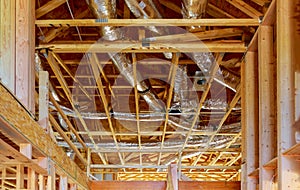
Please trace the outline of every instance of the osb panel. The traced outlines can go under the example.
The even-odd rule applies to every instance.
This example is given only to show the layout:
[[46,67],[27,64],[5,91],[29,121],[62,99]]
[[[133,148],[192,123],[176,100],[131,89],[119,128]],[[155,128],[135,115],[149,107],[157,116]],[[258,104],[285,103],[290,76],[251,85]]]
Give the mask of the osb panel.
[[85,175],[76,164],[67,157],[65,153],[44,131],[39,125],[28,113],[14,97],[0,84],[0,117],[4,120],[7,127],[11,127],[15,129],[27,139],[31,142],[31,144],[48,156],[55,162],[55,164],[62,168],[75,180],[84,187],[87,187],[87,179]]

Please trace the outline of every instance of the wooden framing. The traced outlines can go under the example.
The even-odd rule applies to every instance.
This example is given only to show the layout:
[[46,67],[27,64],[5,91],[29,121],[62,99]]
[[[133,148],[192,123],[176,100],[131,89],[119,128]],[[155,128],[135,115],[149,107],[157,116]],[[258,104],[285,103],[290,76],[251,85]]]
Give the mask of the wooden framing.
[[259,26],[259,19],[145,19],[107,19],[107,21],[101,22],[96,19],[75,19],[71,20],[69,19],[59,20],[55,20],[35,20],[35,24],[40,27],[56,27],[69,26],[67,27],[74,26],[156,26],[154,25],[163,26],[169,25],[174,26],[198,26],[196,25],[205,26]]
[[35,98],[34,97],[34,85],[35,87],[34,78],[34,65],[31,63],[34,63],[34,59],[35,35],[34,37],[35,26],[34,24],[35,18],[34,14],[35,10],[35,0],[15,0],[16,4],[16,33],[15,31],[16,39],[15,61],[16,67],[16,74],[15,72],[16,82],[15,93],[18,98],[24,105],[28,109],[33,113],[35,108],[34,103]]
[[259,144],[259,181],[260,179],[259,188],[262,189],[267,189],[272,186],[272,182],[274,171],[263,167],[264,165],[274,158],[276,154],[276,128],[275,130],[276,122],[276,96],[273,95],[276,94],[276,78],[274,53],[273,38],[273,27],[264,25],[265,26],[260,26],[258,36],[258,51],[259,63],[258,67],[259,75]]
[[257,180],[247,176],[252,172],[258,167],[258,111],[258,84],[257,77],[258,79],[257,60],[257,53],[248,51],[245,57],[245,62],[242,63],[242,88],[241,93],[242,97],[242,135],[243,139],[242,148],[242,190],[256,190]]
[[150,53],[173,52],[229,52],[242,53],[246,51],[246,47],[244,43],[240,41],[236,41],[232,42],[233,41],[207,42],[187,42],[183,43],[181,42],[149,43],[149,47],[144,47],[141,42],[115,41],[117,42],[103,42],[99,43],[95,42],[94,44],[53,44],[39,45],[37,49],[49,49],[56,53],[105,53],[109,52],[136,53]]
[[278,150],[278,189],[286,190],[299,189],[300,187],[299,174],[300,166],[294,158],[284,156],[281,154],[295,144],[294,129],[292,126],[295,120],[295,101],[294,94],[295,90],[294,77],[294,67],[293,63],[296,53],[293,49],[292,15],[293,11],[292,7],[295,2],[291,1],[287,2],[283,0],[277,0],[277,116],[278,144],[277,142]]
[[[70,181],[77,183],[83,189],[87,189],[87,180],[86,176],[78,167],[74,162],[69,159],[63,150],[54,143],[50,137],[44,131],[39,125],[28,113],[16,99],[1,85],[0,90],[1,95],[0,98],[0,112],[1,132],[4,128],[8,128],[11,135],[14,131],[17,133],[22,134],[21,138],[25,139],[35,148],[35,152],[37,151],[36,148],[41,152],[38,154],[47,156],[55,162],[56,171],[60,175],[66,175]],[[19,139],[15,139],[18,141]],[[15,116],[18,115],[18,117]]]

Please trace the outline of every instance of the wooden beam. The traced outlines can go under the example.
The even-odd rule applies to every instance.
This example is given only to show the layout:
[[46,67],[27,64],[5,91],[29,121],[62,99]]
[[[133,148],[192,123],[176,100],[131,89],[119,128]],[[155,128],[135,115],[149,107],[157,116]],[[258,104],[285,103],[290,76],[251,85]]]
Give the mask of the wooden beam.
[[51,123],[54,128],[60,135],[64,140],[65,141],[67,142],[70,147],[75,153],[76,155],[82,163],[83,164],[86,166],[87,164],[87,162],[77,148],[69,138],[64,132],[61,128],[60,126],[52,115],[50,113],[49,118]]
[[45,4],[37,9],[35,12],[35,17],[38,18],[39,18],[43,16],[60,6],[66,2],[66,0],[51,0],[49,1]]
[[34,13],[35,7],[35,0],[16,0],[16,53],[15,57],[16,61],[16,95],[28,110],[35,114],[35,107],[34,98],[35,87],[34,78],[35,80],[34,71],[34,56],[35,48],[34,50],[35,44],[35,27],[34,23],[35,19]]
[[55,143],[51,139],[38,124],[21,105],[14,96],[13,96],[0,84],[0,125],[2,129],[7,128],[12,132],[15,130],[31,144],[41,152],[39,153],[48,156],[55,161],[57,168],[63,168],[60,172],[70,177],[68,178],[75,183],[78,183],[83,189],[87,189],[87,179],[85,174],[79,169],[77,165],[68,158],[63,150]]
[[[91,185],[91,189],[102,189],[111,190],[128,189],[143,190],[147,189],[164,190],[166,189],[166,182],[160,181],[155,182],[151,181],[92,181],[90,187]],[[189,189],[198,190],[240,190],[240,182],[212,182],[190,181],[179,181],[179,189],[182,190],[191,190]]]
[[249,16],[253,18],[259,18],[259,17],[264,15],[261,13],[256,9],[252,7],[243,1],[241,0],[226,0],[226,1],[240,10]]
[[256,190],[257,180],[250,177],[249,178],[249,174],[255,170],[258,166],[258,104],[258,76],[257,53],[248,51],[245,57],[245,62],[242,63],[241,67],[242,85],[241,94],[242,116],[242,171],[242,189],[252,190]]
[[138,53],[139,52],[150,53],[173,52],[228,52],[243,53],[246,51],[246,47],[244,43],[239,41],[237,42],[228,41],[224,40],[225,41],[211,42],[189,42],[183,43],[177,42],[155,43],[156,42],[150,43],[148,47],[143,46],[141,42],[127,42],[123,41],[109,42],[104,42],[92,44],[51,44],[39,45],[36,49],[49,49],[56,53],[86,53],[91,52],[96,53],[119,52],[134,52]]
[[285,157],[281,154],[295,144],[295,128],[291,128],[295,120],[295,86],[294,82],[295,78],[294,63],[294,58],[297,53],[293,48],[294,38],[292,29],[294,17],[293,16],[294,13],[293,4],[297,2],[291,1],[277,0],[277,24],[276,22],[277,30],[277,100],[277,127],[278,137],[277,135],[278,143],[278,166],[277,170],[278,176],[278,189],[291,190],[300,188],[300,181],[299,177],[300,165],[294,158],[289,157]]
[[[139,168],[148,169],[167,169],[168,166],[164,165],[112,165],[114,164],[108,165],[97,164],[93,164],[92,163],[91,168],[96,169],[105,169],[122,168],[132,168],[141,169]],[[219,165],[211,166],[198,165],[196,166],[189,166],[185,165],[180,167],[183,169],[203,169],[220,170],[224,169],[229,170],[237,170],[241,168],[240,166],[217,166]]]
[[172,10],[177,13],[182,14],[182,13],[181,10],[182,12],[181,8],[174,3],[170,1],[164,0],[160,0],[162,1],[159,1],[162,5]]
[[68,118],[65,114],[62,109],[56,101],[51,93],[49,94],[50,96],[50,101],[51,101],[58,112],[62,117],[63,119],[66,123],[68,127],[76,137],[76,138],[80,143],[84,149],[85,150],[87,150],[87,146],[86,145],[82,139],[82,138],[77,132],[77,131],[72,124]]
[[70,27],[79,26],[166,26],[164,25],[180,26],[224,26],[222,27],[229,26],[259,26],[259,19],[107,19],[107,21],[101,22],[96,19],[66,19],[60,20],[56,19],[54,20],[35,20],[35,24],[40,27],[61,27],[66,26]]
[[259,178],[260,182],[259,185],[260,189],[267,189],[271,187],[273,182],[272,182],[274,171],[265,169],[263,166],[275,157],[276,143],[275,133],[276,129],[276,104],[273,103],[276,102],[276,96],[273,95],[276,94],[276,69],[275,65],[276,65],[274,57],[273,32],[273,26],[260,26],[259,29],[258,46],[259,68],[259,133],[259,144],[260,142],[259,151]]
[[210,3],[208,3],[206,12],[210,15],[216,18],[229,18],[234,19],[235,17],[226,12],[221,9]]
[[196,41],[200,42],[202,40],[208,40],[220,38],[224,38],[236,36],[240,36],[243,34],[243,30],[236,28],[224,28],[226,29],[222,29],[208,30],[209,31],[190,33],[178,34],[163,36],[159,36],[150,38],[146,38],[146,40],[158,42],[172,42],[170,41],[177,42],[181,42]]

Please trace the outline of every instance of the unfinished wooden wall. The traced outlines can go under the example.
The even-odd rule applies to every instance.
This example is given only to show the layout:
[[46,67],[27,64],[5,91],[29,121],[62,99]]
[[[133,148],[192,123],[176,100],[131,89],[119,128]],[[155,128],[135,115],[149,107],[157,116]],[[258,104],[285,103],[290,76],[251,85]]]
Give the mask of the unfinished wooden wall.
[[[299,161],[300,153],[300,143],[297,143],[295,137],[295,131],[300,131],[300,97],[299,92],[300,82],[299,67],[300,63],[299,46],[300,38],[295,17],[295,12],[298,1],[292,1],[278,0],[273,2],[259,27],[246,55],[246,62],[242,68],[242,72],[244,91],[242,95],[243,101],[243,129],[244,135],[243,150],[244,162],[242,184],[242,189],[247,190],[258,189],[263,190],[267,189],[290,190],[300,189],[300,165]],[[255,84],[249,83],[250,75],[257,77],[258,85],[254,88]],[[252,59],[253,54],[257,54],[256,60],[258,64]],[[258,139],[259,147],[252,142]],[[258,107],[253,110],[253,106],[258,103]],[[253,117],[253,112],[257,113],[258,117]],[[259,164],[254,168],[257,159]],[[255,131],[257,124],[259,132]],[[252,62],[252,66],[247,64]],[[258,91],[258,96],[254,94]],[[247,100],[251,100],[250,104]],[[258,151],[258,155],[254,153]]]
[[28,110],[34,113],[34,69],[35,63],[34,63],[35,31],[35,0],[2,0],[0,3],[0,16],[1,20],[0,35],[0,76],[1,82],[11,90],[20,100]]

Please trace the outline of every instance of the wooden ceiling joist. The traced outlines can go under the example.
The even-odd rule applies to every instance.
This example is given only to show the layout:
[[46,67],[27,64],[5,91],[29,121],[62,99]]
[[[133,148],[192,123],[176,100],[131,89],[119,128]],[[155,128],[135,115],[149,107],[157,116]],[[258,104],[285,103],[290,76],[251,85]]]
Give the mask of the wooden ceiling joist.
[[53,44],[39,45],[37,49],[49,49],[56,53],[86,53],[90,52],[99,53],[115,52],[146,53],[178,52],[227,52],[244,53],[246,50],[246,45],[242,42],[223,41],[215,42],[196,43],[192,42],[184,43],[171,42],[159,43],[151,43],[148,47],[143,46],[141,42],[135,42],[137,43],[131,42],[121,41],[119,42],[101,42],[94,44]]
[[[230,26],[259,26],[259,21],[258,17],[251,19],[226,19],[222,18],[218,19],[109,19],[105,20],[89,19],[65,19],[61,20],[57,19],[53,20],[35,20],[35,24],[40,27],[60,27],[89,26],[223,26],[221,27]],[[261,16],[261,14],[255,13]]]

